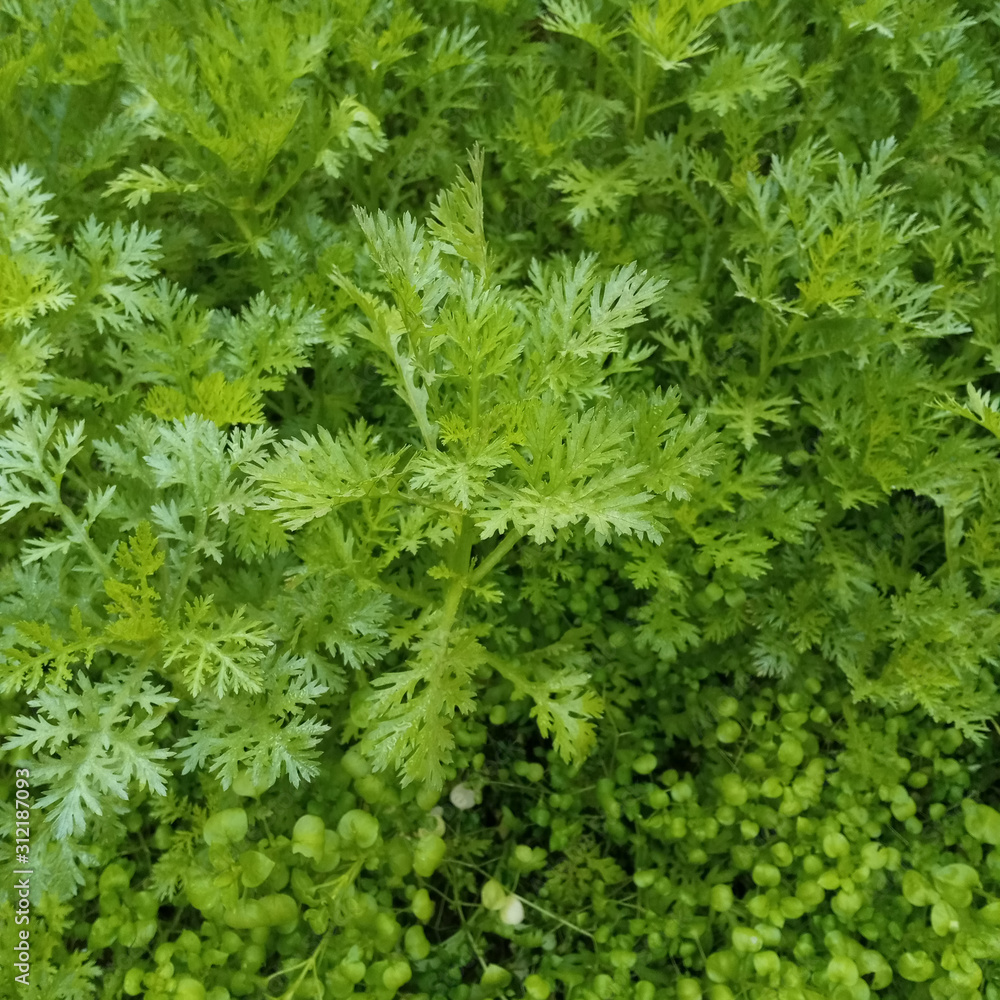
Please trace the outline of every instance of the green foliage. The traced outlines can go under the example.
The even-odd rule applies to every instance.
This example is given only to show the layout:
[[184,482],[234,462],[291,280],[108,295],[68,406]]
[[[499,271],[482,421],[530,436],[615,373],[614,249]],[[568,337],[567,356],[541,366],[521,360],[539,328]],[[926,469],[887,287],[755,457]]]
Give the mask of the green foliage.
[[[47,1000],[395,997],[429,1000],[998,1000],[1000,885],[998,767],[1000,243],[998,15],[987,3],[700,0],[444,0],[440,3],[327,0],[12,0],[0,6],[0,711],[0,862],[30,869],[31,981],[15,983],[5,962],[1,992]],[[22,896],[0,887],[0,948],[15,955]]]

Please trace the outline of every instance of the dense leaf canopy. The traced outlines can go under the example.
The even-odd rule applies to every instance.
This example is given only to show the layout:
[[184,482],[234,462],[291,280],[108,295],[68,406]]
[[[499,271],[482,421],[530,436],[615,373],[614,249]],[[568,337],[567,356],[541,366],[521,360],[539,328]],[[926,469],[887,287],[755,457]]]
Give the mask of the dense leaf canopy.
[[4,0],[0,5],[0,772],[0,995],[34,1000],[409,997],[422,1000],[1000,1000],[1000,463],[1000,7],[975,0]]

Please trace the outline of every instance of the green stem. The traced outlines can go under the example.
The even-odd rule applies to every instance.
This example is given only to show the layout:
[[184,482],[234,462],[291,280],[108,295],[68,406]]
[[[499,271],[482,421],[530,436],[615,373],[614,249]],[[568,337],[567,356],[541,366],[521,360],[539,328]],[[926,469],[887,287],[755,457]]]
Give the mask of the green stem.
[[480,384],[478,364],[474,368],[470,379],[471,415],[471,430],[474,436],[479,427]]
[[266,978],[267,982],[282,975],[286,976],[298,969],[302,970],[294,982],[282,994],[279,1000],[291,1000],[297,993],[299,987],[311,971],[316,976],[316,967],[319,959],[328,942],[329,932],[324,934],[316,948],[309,958],[297,964],[281,969]]
[[761,345],[757,381],[759,389],[765,384],[771,372],[770,356],[770,329],[765,327],[761,341]]
[[465,918],[463,909],[457,893],[457,889],[452,884],[452,901],[459,914],[462,927],[468,938],[471,949],[485,972],[487,964],[477,947],[474,935],[471,928]]
[[207,525],[207,514],[203,512],[199,514],[194,538],[190,546],[180,575],[177,581],[176,588],[167,613],[165,617],[167,621],[172,620],[179,610],[181,603],[186,592],[188,582],[194,571],[198,558],[198,549],[205,536]]
[[534,909],[553,920],[589,938],[593,939],[593,935],[582,928],[560,917],[556,914],[521,896],[516,896],[522,903]]
[[476,568],[469,578],[470,585],[475,585],[491,572],[495,567],[523,537],[523,533],[519,530],[512,530],[506,534],[486,558]]
[[793,340],[799,331],[806,317],[796,313],[787,325],[784,334],[780,336],[772,358],[770,350],[770,332],[766,333],[762,340],[760,359],[760,365],[757,379],[758,387],[762,388],[775,368],[789,362],[789,358],[784,355],[784,351]]
[[389,594],[405,602],[420,607],[426,607],[429,600],[411,589],[402,587],[388,581],[377,579],[374,584],[384,592]]
[[776,366],[788,363],[784,354],[786,349],[798,334],[804,322],[806,317],[800,314],[795,314],[786,327],[784,335],[780,338],[774,364],[775,368]]
[[711,227],[707,227],[699,274],[699,284],[704,286],[708,276],[714,243],[713,235],[714,231]]
[[411,491],[402,490],[398,494],[399,498],[411,504],[418,505],[429,509],[436,510],[448,516],[462,516],[464,512],[462,508],[441,501],[435,500]]
[[783,357],[781,361],[783,365],[797,364],[814,358],[828,356],[836,351],[835,350],[823,349],[819,349],[821,350],[801,352]]
[[106,578],[114,576],[113,568],[98,548],[86,529],[68,507],[60,501],[57,509],[60,517],[73,536],[87,551],[93,563]]
[[403,386],[407,403],[418,425],[424,445],[430,451],[436,450],[436,435],[426,413],[426,406],[422,406],[417,395],[418,391],[412,376],[412,368],[408,370],[399,352],[397,344],[398,339],[389,335],[389,342],[394,366]]
[[634,104],[633,109],[633,137],[637,142],[644,136],[646,113],[647,115],[647,95],[645,89],[644,73],[646,60],[645,53],[640,42],[636,38],[633,77]]
[[946,506],[943,510],[944,525],[943,525],[946,559],[947,575],[951,578],[958,570],[957,560],[953,538],[954,532],[955,518],[953,512]]
[[265,214],[270,213],[284,197],[299,181],[309,167],[309,161],[301,158],[290,170],[288,175],[284,180],[269,197],[258,202],[256,208],[258,213]]
[[337,877],[314,887],[316,892],[331,887],[336,887],[336,891],[331,893],[327,901],[331,902],[335,901],[344,890],[355,881],[363,866],[363,861],[359,860],[352,863],[351,868]]
[[[525,898],[514,894],[521,902],[563,925],[589,938],[593,938],[592,934],[552,912]],[[497,878],[495,875],[477,865],[455,859],[449,859],[447,864],[456,864],[476,871],[483,876],[489,879]]]
[[449,565],[453,575],[444,601],[441,627],[447,632],[450,631],[458,612],[461,600],[470,581],[469,570],[474,532],[470,517],[463,516],[461,527],[455,541]]
[[688,99],[688,94],[682,95],[684,96],[661,101],[648,107],[646,112],[647,116],[656,114],[671,107],[685,103]]
[[232,209],[230,211],[232,218],[236,224],[242,236],[246,239],[247,243],[253,243],[255,236],[253,229],[247,220],[246,215],[242,210]]

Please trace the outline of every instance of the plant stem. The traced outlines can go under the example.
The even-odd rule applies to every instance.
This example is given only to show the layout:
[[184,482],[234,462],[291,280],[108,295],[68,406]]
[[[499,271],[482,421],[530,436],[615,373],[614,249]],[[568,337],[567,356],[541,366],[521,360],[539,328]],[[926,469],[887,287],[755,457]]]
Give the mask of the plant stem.
[[377,579],[374,584],[383,591],[407,603],[413,604],[418,607],[426,607],[429,602],[427,598],[409,588],[405,588],[385,580],[381,579]]
[[788,363],[790,359],[784,355],[784,351],[793,340],[799,331],[806,318],[800,314],[795,314],[788,323],[783,334],[779,335],[772,357],[770,349],[771,336],[770,331],[766,332],[762,340],[760,359],[760,365],[757,380],[758,387],[762,389],[773,370],[779,366]]
[[[948,507],[944,507],[943,512],[943,530],[945,547],[947,574],[950,577],[956,574],[958,568],[954,542],[955,536],[961,534],[960,518],[956,519],[955,513]],[[960,530],[956,532],[956,524]]]
[[503,557],[513,548],[515,544],[523,538],[523,533],[519,530],[512,530],[506,534],[485,559],[476,568],[471,574],[469,578],[470,585],[475,585],[491,572]]
[[454,885],[452,885],[452,901],[459,914],[463,929],[468,937],[471,949],[485,971],[487,964],[476,946],[474,935],[465,918],[463,909]]
[[644,134],[647,109],[647,95],[645,91],[645,69],[646,57],[640,41],[636,38],[633,71],[633,84],[632,88],[634,92],[633,119],[633,137],[635,141],[641,140]]
[[413,378],[413,365],[409,358],[404,359],[398,348],[398,337],[388,337],[392,360],[403,387],[407,403],[417,423],[425,447],[430,451],[436,450],[436,434],[427,416],[426,405],[421,403],[418,389]]
[[80,522],[72,511],[64,504],[60,502],[58,506],[58,514],[75,539],[86,549],[94,564],[106,578],[115,576],[111,565],[97,547],[86,528]]
[[195,533],[181,572],[176,584],[176,588],[167,613],[165,617],[169,622],[177,613],[186,591],[188,581],[193,573],[198,560],[198,549],[205,536],[207,527],[207,512],[201,511],[198,516]]
[[516,896],[521,902],[536,910],[544,915],[573,930],[593,940],[593,935],[584,929],[560,917],[556,914],[532,902],[524,897]]

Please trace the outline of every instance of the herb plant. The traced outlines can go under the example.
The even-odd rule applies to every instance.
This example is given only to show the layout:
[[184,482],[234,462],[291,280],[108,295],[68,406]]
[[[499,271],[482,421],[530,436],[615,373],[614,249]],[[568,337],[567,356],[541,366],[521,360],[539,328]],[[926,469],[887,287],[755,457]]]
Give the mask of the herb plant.
[[997,796],[1000,614],[1000,170],[1000,16],[988,3],[719,0],[361,0],[10,0],[0,5],[0,640],[0,862],[2,995],[43,1000],[412,997],[422,1000],[1000,1000],[1000,800]]

